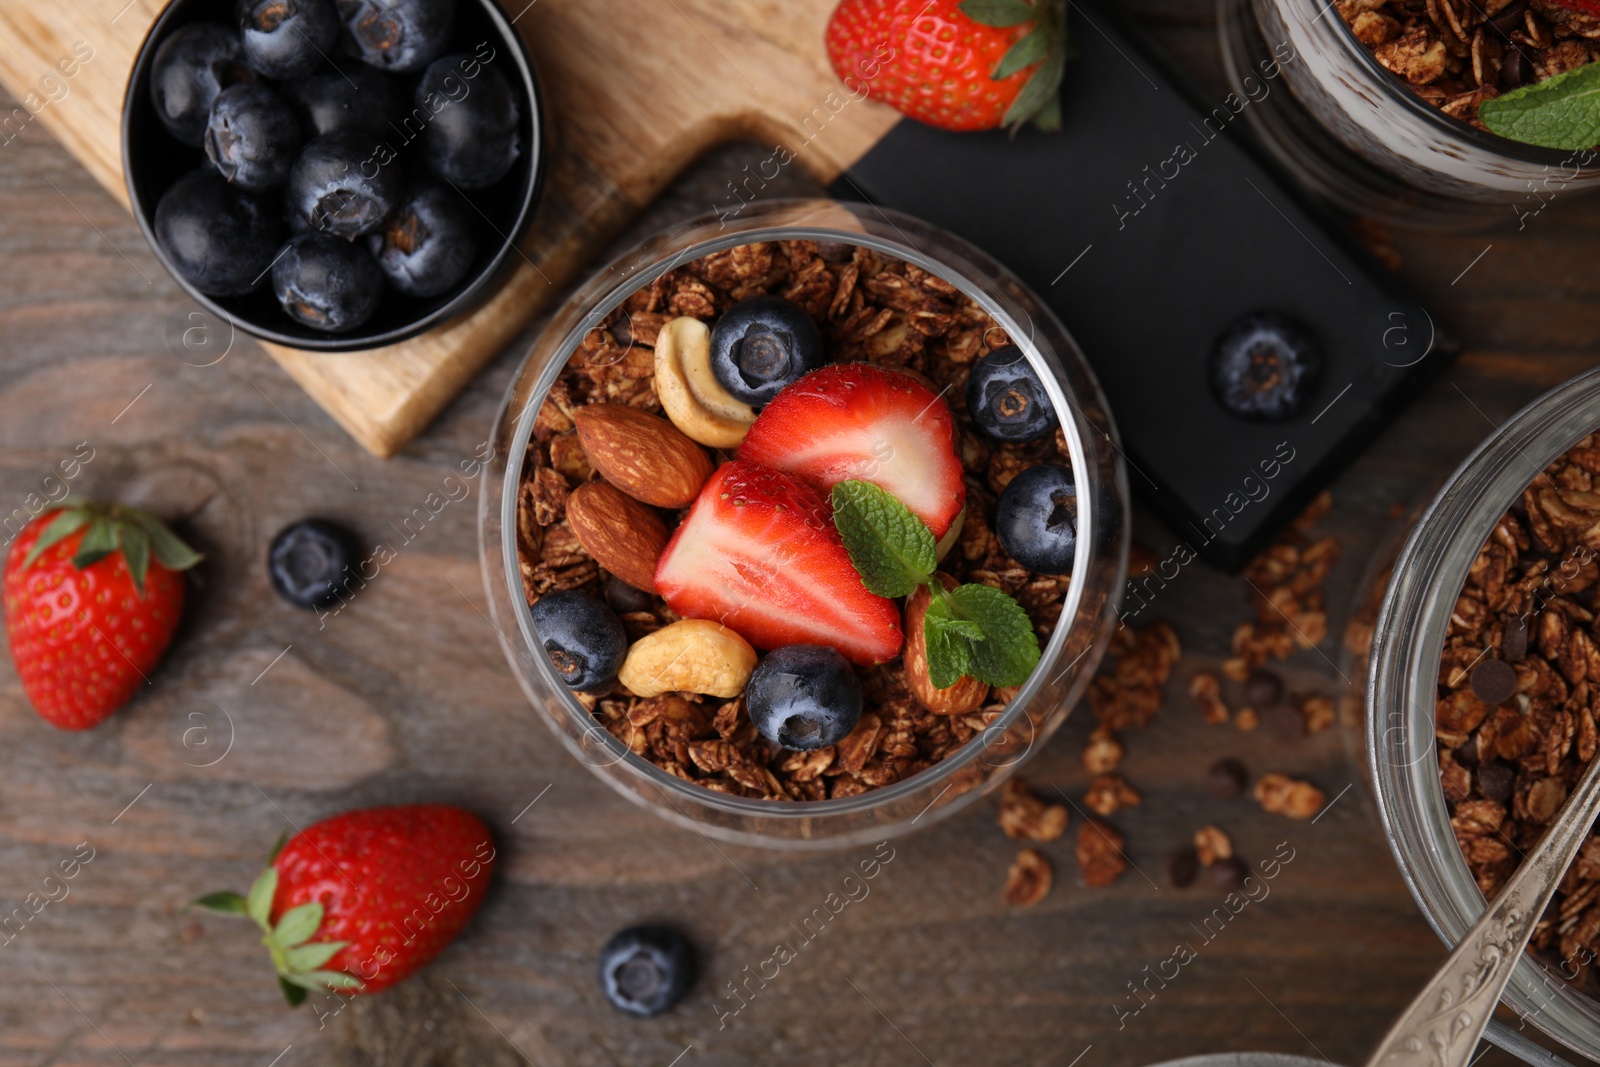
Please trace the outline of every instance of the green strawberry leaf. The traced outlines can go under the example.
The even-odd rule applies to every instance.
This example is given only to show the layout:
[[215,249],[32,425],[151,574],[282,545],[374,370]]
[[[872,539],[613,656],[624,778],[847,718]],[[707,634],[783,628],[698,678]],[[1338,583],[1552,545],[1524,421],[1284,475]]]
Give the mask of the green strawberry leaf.
[[1037,29],[1030,32],[1015,43],[1006,53],[991,73],[991,79],[998,81],[1010,76],[1044,59],[1050,52],[1052,44],[1051,35],[1045,31]]
[[289,836],[285,830],[280,836],[275,843],[267,859],[269,865],[274,863],[287,841]]
[[1040,649],[1030,620],[1019,604],[1012,598],[999,590],[980,584],[966,584],[948,593],[956,617],[974,622],[982,628],[985,639],[970,643],[971,675],[994,686],[1013,686],[1025,681],[1039,661]]
[[1538,146],[1574,150],[1600,146],[1600,64],[1588,64],[1540,82],[1533,83],[1481,103],[1478,116],[1491,131],[1509,139]]
[[835,525],[863,583],[872,593],[887,597],[905,596],[930,579],[936,566],[936,543],[929,528],[888,492],[868,482],[848,479],[835,485],[831,493]]
[[1002,120],[1003,124],[1013,131],[1042,112],[1054,101],[1059,109],[1059,92],[1065,66],[1065,49],[1059,46],[1052,49],[1047,57],[1040,63],[1010,106]]
[[119,524],[117,528],[118,540],[132,580],[139,596],[143,598],[150,557],[150,540],[147,534],[140,526],[132,524]]
[[298,972],[280,975],[280,981],[286,981],[309,990],[323,991],[329,988],[340,989],[358,989],[364,984],[355,976],[341,972],[316,970],[302,973]]
[[152,550],[157,561],[170,570],[181,571],[191,569],[205,558],[184,542],[156,517],[145,512],[126,508],[125,515],[147,535]]
[[271,933],[270,914],[279,879],[277,870],[269,865],[254,882],[247,896],[247,913],[261,927]]
[[1038,18],[1039,12],[1033,5],[1025,0],[966,0],[957,6],[959,11],[968,18],[983,25],[1000,28],[1023,24]]
[[305,943],[315,934],[324,917],[324,905],[319,902],[312,902],[292,908],[285,912],[272,932],[271,937],[274,943],[281,948],[287,950]]
[[280,974],[278,978],[279,987],[290,1007],[299,1007],[308,997],[308,987],[290,981],[287,977]]
[[233,892],[218,892],[205,895],[192,901],[190,907],[198,907],[224,914],[247,915],[247,903],[245,897]]
[[93,513],[81,508],[61,510],[43,531],[24,559],[22,569],[30,567],[41,554],[91,521]]
[[1032,122],[1040,130],[1048,133],[1059,132],[1062,126],[1062,109],[1059,94],[1046,103],[1033,117]]
[[285,960],[290,972],[315,972],[351,942],[345,941],[335,942],[319,942],[300,945],[289,949],[285,953]]
[[92,566],[117,549],[117,535],[116,526],[107,518],[102,515],[94,514],[72,560],[73,567],[82,570]]

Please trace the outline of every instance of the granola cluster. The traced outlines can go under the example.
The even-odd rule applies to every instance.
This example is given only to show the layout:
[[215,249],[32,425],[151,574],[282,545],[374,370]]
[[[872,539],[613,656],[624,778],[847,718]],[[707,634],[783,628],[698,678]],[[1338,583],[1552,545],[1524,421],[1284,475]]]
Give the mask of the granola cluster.
[[[817,322],[832,358],[840,362],[869,361],[918,374],[946,399],[957,422],[959,454],[967,474],[967,515],[957,544],[940,569],[959,581],[989,584],[1017,598],[1044,642],[1057,624],[1071,577],[1035,574],[1008,557],[988,525],[1000,492],[1021,470],[1046,462],[1071,462],[1063,434],[1022,445],[996,443],[979,432],[965,410],[965,384],[971,363],[1009,340],[981,307],[943,280],[912,265],[858,246],[804,240],[746,244],[689,262],[640,289],[586,335],[539,410],[524,467],[517,521],[520,576],[529,605],[551,591],[585,587],[606,591],[632,642],[678,619],[659,597],[621,586],[583,549],[566,520],[567,495],[594,475],[574,432],[573,412],[585,404],[614,402],[657,413],[662,407],[653,382],[656,338],[669,320],[686,315],[710,322],[739,300],[777,292],[805,308]],[[603,727],[636,754],[678,777],[715,791],[782,802],[849,797],[899,781],[933,765],[981,734],[1001,766],[1008,746],[1021,747],[1021,740],[986,734],[1017,690],[994,689],[975,712],[935,715],[913,698],[897,659],[862,673],[867,708],[855,730],[840,744],[812,752],[788,752],[758,736],[739,697],[725,701],[686,692],[642,698],[620,688],[600,697],[575,694]],[[982,781],[982,770],[972,770],[955,788],[970,788]]]
[[[1595,625],[1600,585],[1600,433],[1586,438],[1547,467],[1499,522],[1474,561],[1450,619],[1440,665],[1436,726],[1441,784],[1464,857],[1484,894],[1492,898],[1541,836],[1600,747],[1600,636]],[[1560,961],[1562,972],[1593,986],[1592,963],[1600,946],[1600,837],[1590,836],[1532,937],[1530,949]]]
[[1600,59],[1600,18],[1572,11],[1550,0],[1338,0],[1337,9],[1353,34],[1384,67],[1406,83],[1415,94],[1447,114],[1482,128],[1476,114],[1481,103],[1511,89],[1541,81]]

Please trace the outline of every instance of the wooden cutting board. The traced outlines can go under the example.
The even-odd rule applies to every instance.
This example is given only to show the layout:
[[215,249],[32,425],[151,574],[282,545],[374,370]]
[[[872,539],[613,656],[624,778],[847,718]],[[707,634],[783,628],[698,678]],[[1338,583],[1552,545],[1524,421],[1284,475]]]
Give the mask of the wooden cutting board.
[[[820,41],[834,0],[501,0],[531,48],[542,84],[549,132],[548,183],[515,271],[497,295],[476,312],[414,340],[364,353],[320,354],[267,345],[268,351],[340,424],[373,453],[389,457],[420,432],[458,391],[532,316],[547,307],[633,214],[652,200],[687,164],[718,143],[743,136],[788,146],[798,164],[831,181],[894,125],[897,115],[874,102],[850,100],[829,69]],[[37,122],[54,134],[120,202],[127,206],[119,149],[120,117],[128,75],[140,45],[163,6],[158,0],[51,0],[0,4],[0,81],[33,117],[11,116],[0,141]]]

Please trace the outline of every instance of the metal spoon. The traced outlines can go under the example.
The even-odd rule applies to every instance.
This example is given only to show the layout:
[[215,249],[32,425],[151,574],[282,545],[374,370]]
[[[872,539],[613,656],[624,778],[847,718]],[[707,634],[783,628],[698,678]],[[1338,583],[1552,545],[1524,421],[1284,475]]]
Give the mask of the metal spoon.
[[1600,759],[1593,760],[1554,822],[1438,972],[1394,1022],[1365,1063],[1369,1067],[1466,1067],[1538,922],[1600,812]]

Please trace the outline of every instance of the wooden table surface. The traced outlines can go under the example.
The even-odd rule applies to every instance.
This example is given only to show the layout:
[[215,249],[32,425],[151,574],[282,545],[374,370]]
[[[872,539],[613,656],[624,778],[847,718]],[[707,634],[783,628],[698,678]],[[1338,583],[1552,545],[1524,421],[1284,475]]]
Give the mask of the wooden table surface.
[[[1114,1067],[1247,1047],[1356,1062],[1444,953],[1404,890],[1340,732],[1293,744],[1203,724],[1182,691],[1191,671],[1217,665],[1245,608],[1241,581],[1190,565],[1152,611],[1176,625],[1186,651],[1157,724],[1132,738],[1124,769],[1145,803],[1116,817],[1137,868],[1107,890],[1080,887],[1068,838],[1044,847],[1058,869],[1055,891],[1033,910],[1006,909],[999,892],[1015,847],[995,827],[993,801],[901,841],[870,893],[722,1027],[725,985],[752,972],[870,849],[799,857],[715,846],[629,805],[564,753],[524,701],[485,621],[473,498],[445,508],[343,612],[323,625],[270,595],[261,559],[280,526],[312,513],[345,521],[372,542],[384,539],[483,440],[529,336],[511,345],[423,437],[387,463],[363,453],[249,340],[185,334],[192,309],[117,205],[35,125],[0,150],[0,518],[61,488],[47,477],[77,451],[93,449],[71,491],[144,503],[181,517],[210,560],[174,656],[136,705],[90,735],[58,734],[32,716],[8,663],[0,671],[0,915],[11,914],[82,841],[95,853],[68,889],[0,946],[0,1065],[347,1065],[1039,1064]],[[1500,421],[1543,390],[1594,364],[1600,346],[1599,200],[1558,202],[1526,227],[1473,236],[1395,235],[1406,280],[1470,346],[1461,361],[1338,482],[1328,527],[1345,545],[1328,587],[1337,635],[1367,557],[1391,527],[1391,509],[1416,503]],[[468,933],[415,981],[323,1020],[282,1007],[262,949],[245,925],[182,910],[201,891],[246,886],[278,833],[348,807],[416,800],[460,802],[485,815],[503,840],[503,876]],[[1264,859],[1286,841],[1297,856],[1274,883],[1134,1018],[1115,1010],[1220,901],[1216,889],[1170,890],[1160,878],[1165,857],[1208,821],[1229,830],[1245,858]],[[623,1018],[604,1003],[594,984],[595,952],[612,930],[647,919],[685,928],[703,951],[703,978],[679,1009],[652,1022]],[[1221,755],[1311,778],[1341,800],[1313,826],[1207,796],[1204,769]],[[1141,0],[1136,13],[1212,94],[1224,94],[1210,10],[1203,0]],[[703,162],[634,233],[720,202],[728,178],[769,150],[734,146]],[[1081,795],[1085,710],[1025,770],[1029,781]],[[1286,669],[1292,687],[1338,694],[1345,684],[1328,660],[1304,652]],[[209,725],[220,747],[232,723],[232,746],[220,761],[183,747],[184,730]],[[1171,535],[1141,514],[1137,538],[1164,551]],[[788,191],[815,191],[803,175],[785,174]]]

